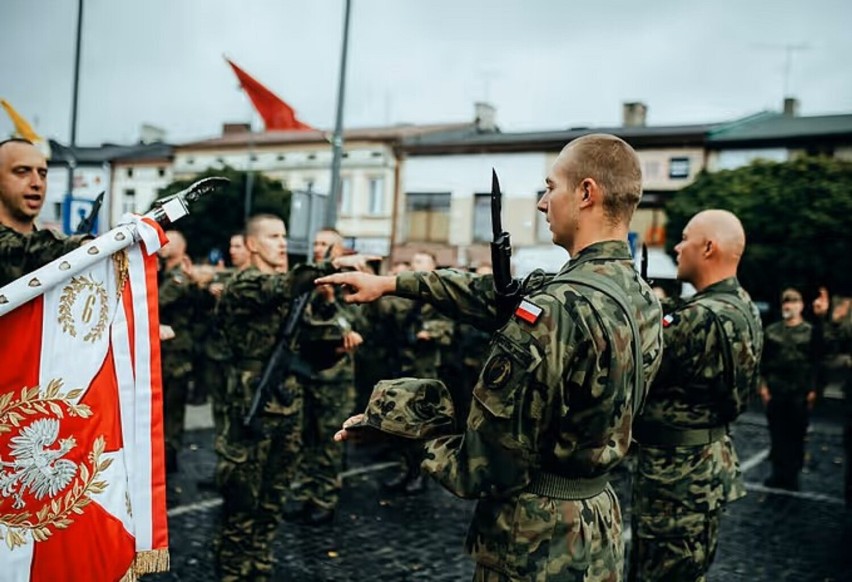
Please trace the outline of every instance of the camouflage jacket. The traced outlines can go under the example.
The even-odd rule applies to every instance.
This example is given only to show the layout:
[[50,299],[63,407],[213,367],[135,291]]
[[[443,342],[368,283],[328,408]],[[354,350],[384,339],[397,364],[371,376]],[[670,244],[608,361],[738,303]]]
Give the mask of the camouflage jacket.
[[[325,370],[339,364],[343,367],[349,366],[354,360],[353,354],[341,351],[344,335],[354,330],[364,335],[365,324],[359,306],[345,303],[341,297],[341,287],[335,287],[333,300],[329,301],[324,294],[314,291],[307,305],[300,326],[300,355],[316,371]],[[348,364],[344,365],[341,360],[347,360]]]
[[[231,364],[238,371],[250,370],[259,373],[270,358],[278,339],[278,334],[293,299],[293,280],[296,273],[302,275],[310,269],[309,280],[334,271],[329,262],[316,266],[301,265],[288,273],[266,274],[253,267],[240,271],[228,282],[220,298],[217,309],[220,328],[225,339],[227,352],[232,355]],[[250,403],[253,394],[243,394],[243,403],[233,403],[247,407]]]
[[[852,310],[844,317],[837,317],[833,314],[827,317],[817,318],[814,323],[814,340],[822,360],[820,373],[822,374],[821,383],[832,381],[838,381],[845,392],[845,406],[852,415]],[[847,297],[834,297],[831,304],[835,306],[852,299]],[[820,385],[821,390],[825,387]]]
[[80,246],[83,242],[92,238],[88,235],[77,235],[66,237],[48,229],[42,230],[35,230],[31,233],[22,234],[0,223],[0,288],[5,285],[41,267]]
[[[537,472],[548,472],[567,477],[593,477],[605,475],[625,457],[630,443],[635,365],[628,317],[608,295],[559,280],[561,276],[589,270],[604,275],[624,290],[640,331],[645,379],[650,382],[659,367],[662,347],[661,308],[650,287],[637,275],[625,242],[607,241],[588,246],[564,266],[554,279],[535,272],[523,284],[523,295],[538,313],[532,322],[515,314],[498,330],[492,277],[452,271],[398,275],[397,294],[428,301],[452,318],[467,321],[487,331],[496,331],[488,357],[473,392],[471,410],[464,433],[429,441],[423,467],[453,493],[463,498],[480,498],[466,545],[477,561],[513,575],[529,571],[544,572],[545,562],[527,555],[537,549],[547,553],[547,543],[567,546],[564,539],[545,541],[562,512],[580,506],[578,502],[543,501],[541,497],[523,492]],[[577,543],[588,549],[589,537],[617,535],[620,544],[620,524],[597,524],[562,534],[579,536]],[[534,531],[538,542],[530,541]]]
[[757,308],[735,278],[729,278],[711,285],[672,309],[665,305],[666,314],[663,321],[665,350],[660,371],[648,395],[641,421],[683,428],[698,428],[717,427],[733,421],[744,409],[750,396],[756,392],[763,339],[761,322]]
[[159,298],[160,324],[171,326],[175,333],[175,338],[162,342],[162,350],[166,353],[190,354],[193,348],[196,316],[199,291],[197,287],[178,265],[161,274],[159,288]]
[[[663,362],[656,380],[651,386],[640,422],[682,428],[706,428],[723,426],[738,416],[757,387],[763,338],[759,313],[748,295],[735,278],[729,278],[709,286],[666,314],[664,321],[664,345]],[[726,436],[707,445],[667,447],[640,446],[633,490],[634,514],[670,519],[684,513],[702,513],[716,509],[745,495],[738,459],[730,438]]]
[[[395,376],[408,376],[436,378],[441,361],[441,348],[451,345],[454,322],[441,314],[432,306],[419,301],[414,301],[400,297],[389,297],[387,302],[394,345],[393,363]],[[428,332],[431,340],[421,340],[416,337],[421,330]]]
[[788,326],[782,320],[767,326],[764,335],[764,350],[761,360],[761,375],[772,396],[800,396],[804,398],[807,393],[816,389],[812,341],[812,325],[804,321],[794,326]]

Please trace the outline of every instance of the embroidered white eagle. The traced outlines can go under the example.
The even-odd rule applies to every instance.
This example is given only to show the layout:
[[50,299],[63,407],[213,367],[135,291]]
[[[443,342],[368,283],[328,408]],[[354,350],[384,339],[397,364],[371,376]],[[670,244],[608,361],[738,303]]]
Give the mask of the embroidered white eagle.
[[39,501],[46,496],[53,497],[70,484],[77,472],[77,464],[67,459],[61,458],[77,445],[74,437],[59,439],[58,448],[48,448],[57,441],[60,426],[58,419],[38,419],[22,429],[18,435],[10,439],[11,462],[0,459],[0,466],[7,469],[0,473],[0,495],[14,498],[13,508],[19,509],[24,506],[23,495],[28,489]]

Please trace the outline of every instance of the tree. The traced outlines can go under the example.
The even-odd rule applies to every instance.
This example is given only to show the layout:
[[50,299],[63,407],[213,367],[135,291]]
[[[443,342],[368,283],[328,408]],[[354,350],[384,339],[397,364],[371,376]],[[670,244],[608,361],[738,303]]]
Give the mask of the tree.
[[755,299],[764,300],[774,307],[778,302],[781,290],[788,286],[797,287],[813,297],[818,286],[825,285],[835,293],[852,294],[852,271],[849,267],[852,254],[852,163],[824,157],[803,157],[783,163],[758,161],[740,169],[701,174],[693,184],[677,192],[665,207],[668,220],[666,231],[667,249],[672,253],[688,220],[700,210],[714,208],[730,210],[740,218],[746,231],[747,247],[740,267],[739,278]]
[[[193,204],[190,214],[182,219],[176,226],[186,237],[188,244],[188,252],[194,260],[205,260],[212,249],[218,249],[227,255],[230,235],[243,230],[247,172],[235,170],[229,166],[222,169],[210,169],[189,180],[175,181],[159,192],[158,199],[175,193],[186,188],[194,182],[205,177],[214,176],[222,176],[230,179],[230,184],[214,193],[204,197]],[[289,225],[289,217],[291,193],[283,188],[280,182],[271,179],[260,173],[254,173],[253,180],[251,214],[270,213],[282,218]]]

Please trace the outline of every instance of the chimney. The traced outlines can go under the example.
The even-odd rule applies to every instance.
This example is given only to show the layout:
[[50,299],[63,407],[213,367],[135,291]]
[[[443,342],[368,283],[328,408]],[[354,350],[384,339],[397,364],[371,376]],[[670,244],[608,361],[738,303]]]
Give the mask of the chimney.
[[647,106],[641,102],[625,102],[623,105],[623,127],[644,127],[646,123]]
[[165,141],[166,131],[159,127],[145,123],[141,125],[140,132],[140,142],[144,144],[157,143],[157,142],[161,143]]
[[251,129],[250,123],[224,123],[222,131],[223,135],[232,135],[245,133],[249,133]]
[[494,132],[498,131],[496,123],[496,110],[494,106],[488,103],[482,102],[475,102],[475,124],[477,132],[484,133]]
[[797,117],[799,113],[800,103],[798,99],[791,97],[785,97],[783,104],[783,112],[784,116],[791,117]]

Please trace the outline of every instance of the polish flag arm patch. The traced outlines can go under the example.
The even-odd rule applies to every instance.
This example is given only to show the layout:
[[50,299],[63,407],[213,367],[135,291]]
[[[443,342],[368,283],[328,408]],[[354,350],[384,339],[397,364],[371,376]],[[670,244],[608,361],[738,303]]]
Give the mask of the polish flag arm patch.
[[542,312],[542,308],[525,299],[524,299],[516,309],[515,316],[524,321],[530,324],[535,324],[539,318]]
[[669,315],[664,316],[662,320],[662,324],[664,328],[668,327],[672,324],[674,320],[674,316],[671,314],[667,314]]

